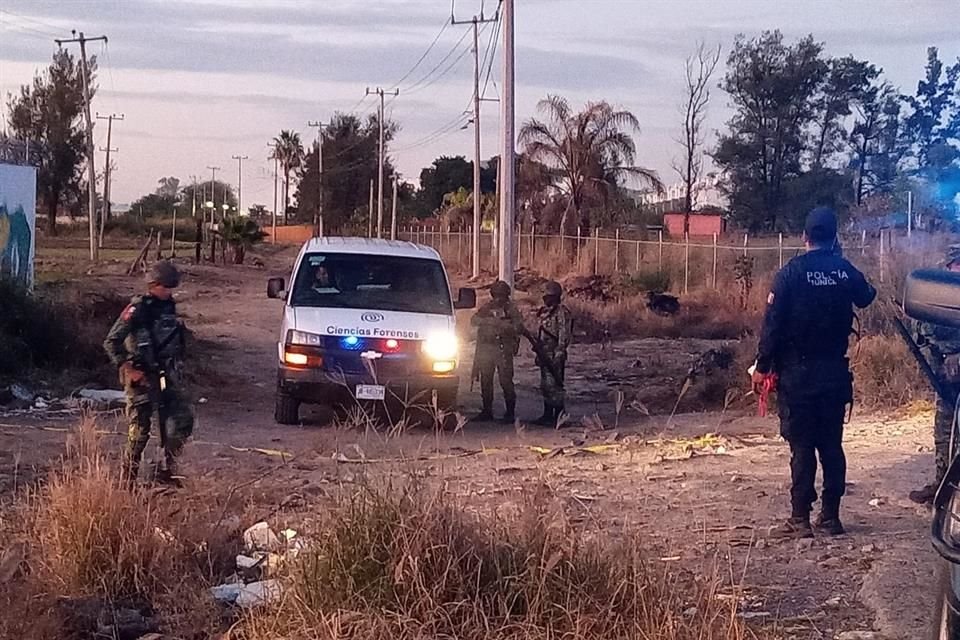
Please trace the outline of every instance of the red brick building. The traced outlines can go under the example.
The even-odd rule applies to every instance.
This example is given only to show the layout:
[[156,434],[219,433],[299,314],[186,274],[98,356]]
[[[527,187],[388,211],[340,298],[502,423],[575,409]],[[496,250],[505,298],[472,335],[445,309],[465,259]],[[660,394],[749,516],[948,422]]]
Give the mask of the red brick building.
[[[689,219],[689,232],[691,236],[704,236],[711,237],[715,234],[720,235],[726,231],[726,220],[719,214],[690,214]],[[664,218],[664,226],[670,236],[678,238],[682,238],[684,234],[684,213],[665,213]]]

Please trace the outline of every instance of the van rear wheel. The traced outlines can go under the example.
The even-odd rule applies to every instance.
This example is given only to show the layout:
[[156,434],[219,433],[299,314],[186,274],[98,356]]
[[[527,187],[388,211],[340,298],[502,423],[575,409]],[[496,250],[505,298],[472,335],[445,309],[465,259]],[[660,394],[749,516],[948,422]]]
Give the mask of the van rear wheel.
[[284,393],[278,388],[275,397],[275,420],[278,424],[285,425],[295,425],[299,424],[299,417],[300,401]]

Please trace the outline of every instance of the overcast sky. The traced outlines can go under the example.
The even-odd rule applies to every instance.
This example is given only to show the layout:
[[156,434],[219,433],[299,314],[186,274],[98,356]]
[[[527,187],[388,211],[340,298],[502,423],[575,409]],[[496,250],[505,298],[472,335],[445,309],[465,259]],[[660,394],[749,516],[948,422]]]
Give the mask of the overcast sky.
[[[210,178],[209,164],[222,167],[224,177],[235,184],[238,166],[232,155],[251,156],[244,164],[244,206],[257,202],[272,207],[272,169],[266,145],[281,128],[298,129],[306,142],[315,138],[306,121],[325,120],[336,110],[373,111],[375,99],[364,97],[365,87],[394,87],[424,53],[450,15],[450,0],[0,0],[0,88],[5,96],[50,61],[54,37],[69,37],[71,29],[109,37],[109,44],[91,43],[89,52],[100,56],[99,91],[92,107],[101,114],[124,113],[127,120],[114,124],[113,145],[119,148],[112,199],[122,204],[154,189],[159,176]],[[736,34],[778,28],[791,38],[813,33],[833,55],[852,54],[881,66],[890,82],[912,93],[924,65],[927,45],[939,46],[943,60],[954,61],[960,53],[960,2],[951,0],[516,0],[517,123],[532,115],[537,101],[548,93],[562,94],[576,104],[602,98],[635,112],[643,126],[638,141],[640,162],[659,171],[666,183],[677,181],[669,165],[676,154],[683,62],[699,41],[724,47],[724,59]],[[450,126],[470,103],[472,75],[469,26],[447,26],[422,64],[399,85],[401,95],[389,104],[388,114],[403,126],[391,154],[403,175],[412,178],[438,154],[472,156],[472,131]],[[499,105],[487,101],[483,118],[483,157],[496,154]],[[728,115],[726,95],[714,89],[710,115],[711,139]],[[466,19],[480,11],[481,0],[456,0],[457,18]],[[96,123],[98,147],[105,144],[106,122]],[[480,50],[486,52],[491,26],[482,34]],[[495,99],[499,87],[490,82],[486,95]],[[496,0],[485,0],[486,13],[492,13]],[[498,81],[501,67],[494,65],[493,78]]]

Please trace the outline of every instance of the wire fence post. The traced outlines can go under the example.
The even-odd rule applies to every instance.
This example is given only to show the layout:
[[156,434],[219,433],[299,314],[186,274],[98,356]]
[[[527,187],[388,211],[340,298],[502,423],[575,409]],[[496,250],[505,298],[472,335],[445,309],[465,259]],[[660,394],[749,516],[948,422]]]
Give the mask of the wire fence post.
[[461,226],[457,233],[457,263],[459,269],[462,259],[462,247],[463,227]]
[[599,227],[595,229],[594,257],[594,266],[593,275],[599,275],[600,236],[600,231]]
[[[534,266],[536,263],[536,225],[537,224],[533,223],[531,229],[530,260],[531,266]],[[562,239],[561,241],[561,254],[562,252]],[[562,232],[561,235],[562,238]]]
[[712,280],[713,288],[716,289],[718,288],[717,276],[718,256],[718,234],[714,232],[713,237],[713,245],[712,268]]
[[865,256],[866,242],[866,230],[864,229],[861,233],[860,250],[861,257]]
[[515,233],[517,248],[517,259],[516,266],[518,269],[521,265],[522,257],[522,238],[523,240],[522,231],[522,225],[518,224],[516,228],[516,235]]
[[582,268],[581,259],[581,255],[582,233],[581,228],[578,224],[577,230],[576,243],[576,263],[577,271],[580,272]]
[[636,251],[635,268],[635,272],[639,273],[641,264],[641,242],[639,239],[636,243]]
[[748,239],[748,233],[744,232],[743,247],[743,256],[747,257]]
[[884,283],[885,257],[884,236],[882,228],[879,234],[879,277],[880,283]]
[[778,235],[778,250],[779,264],[779,268],[782,268],[784,263],[783,258],[783,235],[781,231]]
[[658,232],[658,271],[661,272],[663,271],[663,232],[661,228]]
[[689,238],[689,233],[684,233],[684,287],[683,292],[686,296],[688,292],[689,282],[689,251],[690,247]]
[[614,272],[619,274],[620,241],[620,231],[618,227],[615,232],[615,247]]

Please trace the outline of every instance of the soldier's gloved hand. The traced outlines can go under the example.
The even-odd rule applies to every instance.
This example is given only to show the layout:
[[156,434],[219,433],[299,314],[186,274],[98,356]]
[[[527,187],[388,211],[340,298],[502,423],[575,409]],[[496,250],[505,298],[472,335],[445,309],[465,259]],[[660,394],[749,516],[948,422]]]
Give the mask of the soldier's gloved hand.
[[140,382],[144,377],[144,372],[134,367],[131,362],[126,362],[121,365],[121,370],[124,380],[134,383]]

